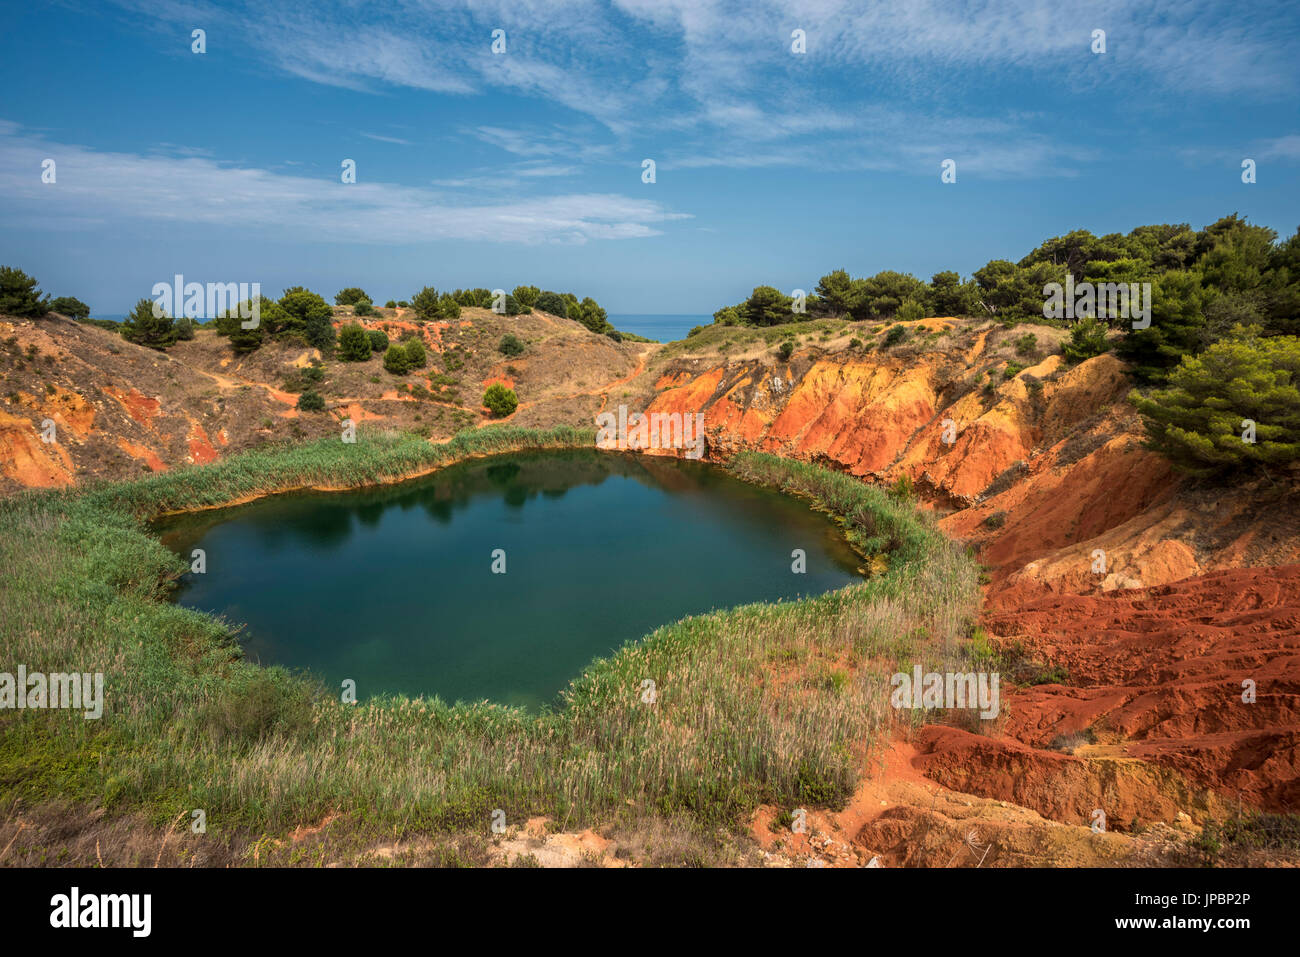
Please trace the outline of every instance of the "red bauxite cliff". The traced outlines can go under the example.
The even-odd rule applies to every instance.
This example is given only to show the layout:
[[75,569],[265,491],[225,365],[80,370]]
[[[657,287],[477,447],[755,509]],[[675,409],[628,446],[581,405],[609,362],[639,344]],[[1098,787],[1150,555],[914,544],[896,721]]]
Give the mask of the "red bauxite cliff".
[[[1094,807],[1112,807],[1112,827],[1206,814],[1210,808],[1241,804],[1292,811],[1300,794],[1300,505],[1295,478],[1212,486],[1183,479],[1160,456],[1141,448],[1142,424],[1125,399],[1132,386],[1121,361],[1107,354],[1069,368],[1054,347],[1061,332],[1039,327],[1037,349],[1018,356],[1013,342],[1026,331],[965,320],[911,322],[906,344],[889,351],[847,347],[846,338],[806,343],[783,363],[769,346],[712,357],[682,355],[652,367],[638,406],[648,412],[703,412],[709,458],[755,449],[825,464],[886,485],[906,475],[949,535],[972,544],[989,571],[983,626],[1006,647],[1018,642],[1035,659],[1065,669],[1066,681],[1018,688],[1011,694],[996,734],[974,734],[948,726],[927,726],[913,742],[912,766],[946,787],[1027,806],[1054,820],[1083,824]],[[1257,689],[1254,704],[1241,699],[1247,680]]]

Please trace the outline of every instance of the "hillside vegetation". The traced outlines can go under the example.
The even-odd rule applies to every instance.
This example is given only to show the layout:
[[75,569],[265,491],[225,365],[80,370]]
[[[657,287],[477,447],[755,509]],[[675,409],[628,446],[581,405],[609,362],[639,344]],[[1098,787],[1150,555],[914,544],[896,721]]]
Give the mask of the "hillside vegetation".
[[[391,836],[422,832],[486,832],[495,808],[515,823],[540,813],[571,827],[605,820],[662,818],[688,822],[702,855],[716,826],[735,834],[759,803],[838,807],[852,794],[873,735],[886,723],[886,675],[899,664],[951,654],[971,629],[977,598],[975,566],[908,504],[840,474],[768,456],[741,455],[730,466],[740,478],[801,494],[836,518],[858,550],[878,556],[886,573],[836,592],[790,603],[752,605],[672,623],[590,667],[541,716],[494,704],[386,697],[351,706],[310,680],[241,660],[236,626],[165,602],[168,586],[186,565],[151,536],[144,521],[159,512],[211,506],[302,485],[340,487],[394,480],[472,455],[592,443],[591,432],[483,429],[441,445],[365,432],[353,447],[334,440],[234,457],[217,465],[89,490],[27,494],[0,503],[0,557],[10,576],[0,601],[7,655],[32,669],[104,671],[107,691],[102,721],[56,711],[6,712],[0,719],[0,788],[7,808],[60,801],[99,803],[112,814],[139,812],[161,827],[194,807],[206,810],[209,837],[238,849],[333,814]],[[657,685],[658,701],[647,703],[641,694],[647,677]]]

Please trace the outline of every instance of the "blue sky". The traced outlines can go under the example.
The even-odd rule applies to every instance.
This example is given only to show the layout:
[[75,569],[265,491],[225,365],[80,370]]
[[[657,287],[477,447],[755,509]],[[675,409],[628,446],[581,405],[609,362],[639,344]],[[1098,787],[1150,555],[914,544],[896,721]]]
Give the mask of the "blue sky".
[[[52,294],[80,296],[99,314],[120,313],[178,271],[191,281],[261,281],[265,293],[302,283],[330,297],[343,285],[361,285],[379,300],[406,298],[420,287],[537,285],[596,297],[612,313],[705,313],[742,298],[758,283],[809,289],[833,267],[865,275],[890,267],[925,277],[944,267],[968,273],[992,258],[1018,259],[1043,239],[1081,226],[1102,234],[1152,222],[1206,223],[1235,210],[1288,236],[1300,223],[1300,8],[1291,2],[1126,4],[1031,0],[985,3],[714,2],[710,0],[591,2],[234,2],[124,0],[9,5],[0,52],[0,263],[24,267]],[[1241,183],[1241,160],[1256,159],[1258,183]],[[340,182],[342,160],[356,160],[357,183]],[[940,164],[955,159],[957,183],[940,182]],[[193,29],[206,30],[206,54],[191,53]],[[792,30],[805,30],[807,53],[791,53]],[[43,159],[56,160],[56,183],[41,183]],[[1091,52],[1092,30],[1106,30],[1106,53]],[[643,159],[655,159],[657,182],[642,183]],[[491,52],[493,29],[505,30],[506,53]]]

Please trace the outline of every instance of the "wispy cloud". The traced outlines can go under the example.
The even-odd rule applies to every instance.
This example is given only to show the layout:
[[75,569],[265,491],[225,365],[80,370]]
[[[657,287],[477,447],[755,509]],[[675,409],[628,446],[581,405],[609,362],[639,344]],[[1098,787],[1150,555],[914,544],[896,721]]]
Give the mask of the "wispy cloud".
[[[991,83],[1018,81],[1080,95],[1102,89],[1141,97],[1143,103],[1182,102],[1188,95],[1285,97],[1297,91],[1292,51],[1300,39],[1298,19],[1286,15],[1289,0],[1256,0],[1248,14],[1235,3],[1177,0],[1142,8],[1122,0],[906,0],[868,4],[853,0],[410,0],[390,5],[361,5],[345,0],[209,3],[200,0],[116,0],[134,14],[184,24],[212,21],[277,68],[313,82],[375,92],[396,87],[467,97],[504,92],[550,105],[596,122],[605,136],[581,136],[584,161],[615,144],[656,140],[680,165],[797,165],[823,169],[842,164],[841,153],[859,152],[858,168],[906,168],[909,154],[927,157],[926,138],[947,156],[954,150],[939,143],[943,129],[926,118],[973,109],[966,95]],[[970,143],[968,171],[1059,174],[1046,120],[1008,122],[1010,144]],[[575,139],[531,134],[507,121],[490,121],[473,128],[472,135],[515,156],[575,160]],[[883,101],[914,114],[899,130],[910,142],[887,143],[873,123]],[[1107,31],[1107,53],[1100,58],[1088,52],[1093,28]],[[793,56],[789,38],[796,27],[806,33],[807,53]],[[493,29],[505,29],[507,50],[500,56],[490,50]]]
[[[204,157],[179,157],[99,151],[25,135],[15,124],[0,122],[0,208],[12,225],[38,224],[45,228],[105,226],[127,220],[238,227],[267,236],[306,242],[415,243],[442,240],[580,244],[595,240],[640,238],[659,234],[667,223],[690,217],[648,200],[603,193],[575,193],[507,201],[469,201],[443,191],[385,183],[355,183],[235,166]],[[47,157],[57,161],[57,183],[41,183],[41,162]]]
[[376,141],[400,145],[410,145],[410,141],[402,138],[366,132],[361,132],[361,136]]
[[1259,151],[1261,157],[1267,159],[1279,159],[1300,161],[1300,135],[1292,134],[1265,141]]

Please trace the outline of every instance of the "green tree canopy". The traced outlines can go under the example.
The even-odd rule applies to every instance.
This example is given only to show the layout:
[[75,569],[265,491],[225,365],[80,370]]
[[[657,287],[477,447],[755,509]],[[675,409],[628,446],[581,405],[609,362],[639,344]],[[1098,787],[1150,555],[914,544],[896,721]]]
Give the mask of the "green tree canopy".
[[78,320],[83,320],[90,317],[90,307],[85,303],[74,297],[58,297],[51,301],[48,307],[50,311]]
[[962,282],[959,272],[951,271],[941,271],[933,275],[930,282],[929,299],[934,315],[946,317],[960,317],[974,314],[978,308],[978,290],[972,282]]
[[338,353],[341,360],[353,362],[365,361],[371,358],[372,352],[370,339],[365,328],[358,323],[351,322],[343,325],[338,332]]
[[350,305],[354,306],[362,301],[372,302],[371,297],[362,289],[358,287],[348,287],[336,293],[335,300],[335,304],[340,305]]
[[530,309],[535,306],[540,295],[541,291],[538,287],[529,285],[519,285],[514,288],[512,294],[517,301],[522,305]]
[[312,345],[318,348],[327,349],[333,345],[335,335],[332,322],[333,311],[323,297],[302,287],[292,287],[286,290],[279,301],[282,313],[277,313],[271,322],[264,313],[261,321],[267,325],[267,332],[273,335],[300,334]]
[[550,291],[543,291],[538,296],[534,305],[536,310],[560,317],[567,317],[567,303],[560,294]]
[[1135,376],[1142,382],[1159,382],[1184,356],[1197,352],[1202,344],[1205,297],[1199,274],[1193,271],[1170,271],[1161,276],[1153,283],[1150,327],[1143,329],[1130,329],[1117,346],[1117,354],[1133,365]]
[[45,315],[49,310],[48,299],[40,294],[36,280],[17,268],[0,265],[0,314],[18,317],[39,318]]
[[843,269],[836,269],[820,278],[814,291],[821,301],[826,314],[836,316],[846,316],[855,305],[855,290],[849,273]]
[[491,412],[494,417],[500,418],[512,414],[518,406],[518,399],[515,391],[497,383],[488,387],[483,396],[483,404]]
[[[236,353],[246,353],[254,351],[262,345],[268,328],[284,324],[287,318],[277,301],[260,297],[256,301],[248,300],[241,304],[242,310],[250,315],[250,320],[241,317],[241,308],[237,307],[216,318],[215,323],[218,335],[229,338]],[[250,321],[255,303],[258,308],[258,326],[245,330],[241,325],[246,321]]]
[[156,315],[153,300],[142,298],[122,323],[121,334],[128,341],[151,348],[162,350],[177,342],[177,333],[173,317],[159,309],[160,315]]
[[1143,397],[1135,391],[1130,397],[1144,418],[1149,447],[1169,457],[1180,469],[1203,475],[1248,467],[1275,470],[1300,460],[1300,338],[1288,336],[1262,338],[1240,326],[1231,337],[1209,346],[1200,356],[1187,356],[1169,375],[1167,387]]
[[798,318],[791,310],[793,299],[772,286],[759,286],[754,288],[749,298],[738,309],[746,324],[757,326],[769,326],[792,322]]
[[408,353],[404,346],[396,344],[390,344],[385,354],[383,362],[385,370],[395,375],[406,375],[410,368],[409,363]]

